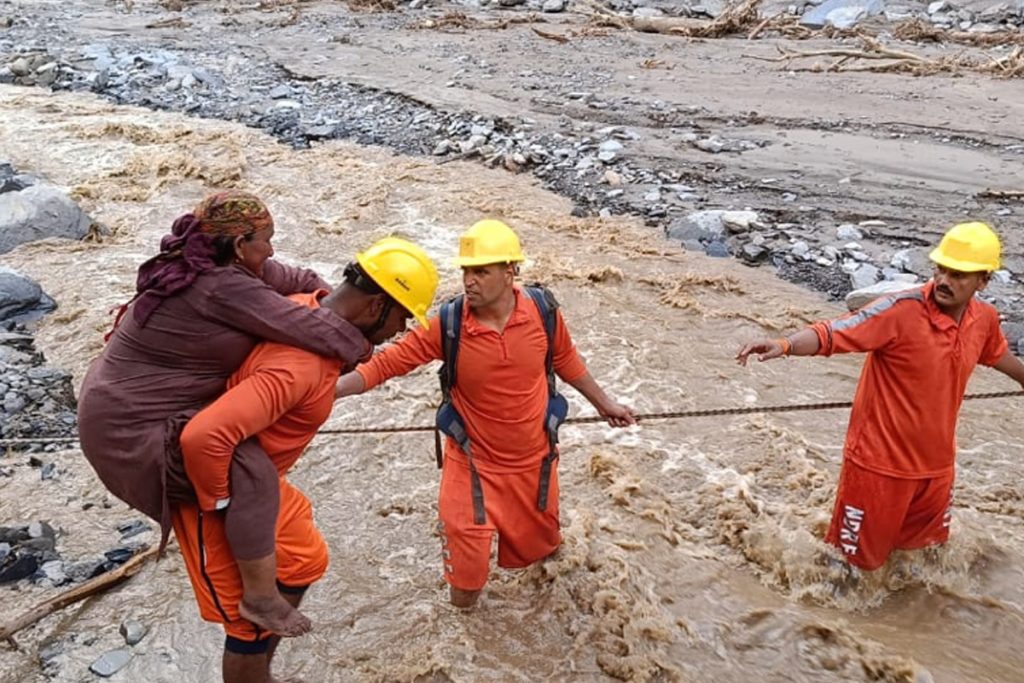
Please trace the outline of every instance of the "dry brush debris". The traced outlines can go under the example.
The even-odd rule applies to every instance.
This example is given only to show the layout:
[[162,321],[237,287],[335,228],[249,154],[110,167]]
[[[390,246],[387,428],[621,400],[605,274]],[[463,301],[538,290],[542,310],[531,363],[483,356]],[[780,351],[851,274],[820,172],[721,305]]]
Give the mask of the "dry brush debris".
[[[930,57],[886,46],[877,39],[861,35],[861,48],[836,48],[804,51],[794,50],[778,46],[779,57],[765,57],[754,55],[743,55],[747,58],[782,63],[785,67],[800,71],[827,72],[898,72],[921,76],[945,73],[975,72],[1006,78],[1016,78],[1024,76],[1024,48],[1018,47],[1002,57],[994,57],[990,54],[974,55],[961,52],[953,54]],[[826,65],[818,62],[806,67],[790,67],[794,61],[830,57],[836,58]]]

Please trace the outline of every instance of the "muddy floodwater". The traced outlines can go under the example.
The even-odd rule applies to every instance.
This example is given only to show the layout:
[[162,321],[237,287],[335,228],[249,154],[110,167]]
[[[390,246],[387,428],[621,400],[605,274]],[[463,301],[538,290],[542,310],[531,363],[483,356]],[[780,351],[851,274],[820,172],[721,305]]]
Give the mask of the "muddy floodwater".
[[[281,647],[277,671],[309,681],[1020,681],[1024,670],[1024,462],[1019,399],[965,403],[959,429],[960,451],[951,542],[936,553],[899,555],[884,569],[853,583],[844,580],[821,538],[828,522],[848,412],[842,410],[650,422],[624,431],[584,424],[564,429],[561,463],[564,545],[554,558],[522,572],[494,570],[479,607],[465,614],[447,606],[435,529],[437,477],[430,434],[319,436],[289,476],[309,497],[333,553],[330,570],[305,601],[316,631]],[[680,251],[640,224],[626,219],[572,219],[568,201],[542,190],[531,179],[460,162],[441,165],[336,141],[298,152],[244,127],[110,105],[92,97],[0,88],[0,138],[9,160],[66,188],[108,231],[95,242],[38,242],[0,257],[0,263],[34,277],[60,305],[36,334],[49,363],[82,377],[112,319],[108,311],[132,293],[135,269],[175,218],[213,186],[243,186],[265,197],[277,221],[276,249],[280,259],[312,267],[334,282],[355,250],[392,233],[421,242],[442,266],[442,296],[457,291],[458,279],[449,261],[461,230],[483,216],[502,217],[520,231],[529,259],[523,278],[546,282],[557,293],[579,350],[608,391],[643,413],[851,399],[862,358],[792,359],[740,369],[731,358],[742,341],[841,313],[822,296],[780,281],[770,271]],[[94,681],[87,667],[101,653],[122,645],[119,623],[131,616],[150,627],[129,665],[109,680],[179,683],[219,680],[222,632],[199,619],[179,554],[173,543],[167,556],[115,590],[66,609],[18,635],[21,649],[0,654],[0,681]],[[46,519],[63,530],[57,548],[67,557],[101,551],[117,542],[116,525],[139,516],[104,492],[77,449],[58,454],[58,477],[44,482],[21,454],[3,456],[15,474],[0,480],[0,520]],[[429,424],[439,395],[432,367],[359,397],[338,402],[328,428]],[[2,591],[5,615],[17,614],[54,593],[34,586]],[[1017,388],[992,370],[977,370],[970,391],[997,391]],[[45,673],[38,664],[40,647],[60,643],[59,665]],[[593,409],[568,388],[573,415],[589,415]]]

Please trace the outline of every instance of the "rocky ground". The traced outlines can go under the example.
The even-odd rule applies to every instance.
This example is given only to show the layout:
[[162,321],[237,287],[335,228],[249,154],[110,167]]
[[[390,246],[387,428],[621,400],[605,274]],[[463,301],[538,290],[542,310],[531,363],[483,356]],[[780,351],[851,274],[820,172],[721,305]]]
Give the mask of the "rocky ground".
[[[959,101],[950,75],[934,75],[925,87],[888,73],[857,81],[853,96],[829,102],[829,79],[861,78],[835,75],[809,86],[816,98],[790,112],[770,95],[779,74],[765,72],[765,100],[754,91],[729,93],[730,104],[691,91],[674,76],[681,71],[712,93],[723,51],[736,58],[750,41],[708,40],[701,43],[622,29],[622,22],[722,17],[723,3],[615,2],[596,15],[590,2],[413,3],[377,3],[373,12],[355,12],[343,3],[261,2],[254,5],[209,2],[109,3],[99,12],[81,3],[0,5],[7,27],[0,37],[0,82],[95,92],[114,101],[244,122],[299,148],[330,138],[345,138],[446,160],[470,158],[536,176],[545,186],[574,198],[577,214],[635,214],[689,249],[777,268],[781,276],[838,296],[881,281],[905,283],[929,277],[927,250],[944,228],[956,220],[980,217],[1011,233],[1021,197],[1013,181],[1024,164],[1024,142],[1013,129],[941,120]],[[813,41],[821,34],[848,50],[855,41],[839,29],[862,23],[884,37],[909,20],[945,33],[907,49],[940,61],[958,45],[936,51],[934,40],[990,46],[993,58],[1020,44],[1024,4],[967,5],[939,2],[926,5],[831,0],[824,4],[764,6],[756,19],[778,14],[780,33]],[[873,97],[923,103],[948,88],[952,97],[941,115],[882,121],[856,108],[867,82]],[[1008,258],[990,294],[1012,323],[1024,321],[1016,274],[1024,271],[1016,234],[1007,236]],[[1021,93],[1018,82],[985,77],[984,92]],[[801,167],[802,156],[832,153],[834,167]],[[812,132],[820,140],[836,138],[835,148],[788,142]],[[860,158],[864,146],[887,147],[884,159]],[[974,179],[965,166],[981,155],[987,168]],[[527,39],[535,51],[557,50],[535,60],[519,48]],[[720,80],[725,93],[735,88],[738,74],[730,72]],[[581,58],[573,44],[587,40],[593,59]],[[807,146],[787,160],[784,147]],[[990,178],[1004,184],[971,189]],[[891,173],[907,183],[888,184]],[[1021,330],[1010,326],[1016,344]]]

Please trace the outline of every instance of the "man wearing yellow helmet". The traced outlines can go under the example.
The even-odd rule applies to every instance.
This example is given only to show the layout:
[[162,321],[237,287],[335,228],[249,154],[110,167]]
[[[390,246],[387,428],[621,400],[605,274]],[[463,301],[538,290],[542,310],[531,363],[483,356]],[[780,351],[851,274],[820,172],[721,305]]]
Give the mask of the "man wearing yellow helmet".
[[[227,634],[222,673],[225,683],[270,682],[270,662],[279,636],[297,636],[309,630],[309,621],[295,609],[307,587],[322,576],[327,566],[327,546],[313,522],[309,501],[284,478],[332,410],[335,384],[343,368],[342,362],[283,344],[263,341],[230,378],[226,392],[187,423],[180,439],[185,470],[195,489],[196,504],[177,504],[172,511],[173,526],[204,620],[222,623]],[[296,305],[328,309],[361,331],[372,344],[379,344],[405,329],[408,318],[415,317],[423,326],[438,283],[437,268],[421,248],[404,240],[389,237],[374,244],[345,269],[345,282],[334,290],[292,296]],[[229,487],[229,472],[233,453],[255,436],[277,471],[272,481],[256,482],[246,495],[260,495],[261,491],[280,490],[280,508],[275,519],[252,519],[252,535],[269,535],[272,551],[260,576],[241,577],[235,555],[241,551],[226,533],[221,511],[232,497],[244,494]]]
[[449,583],[451,602],[460,607],[473,606],[486,582],[493,534],[498,533],[498,565],[508,568],[523,568],[551,554],[562,541],[559,530],[556,428],[565,413],[564,399],[555,392],[555,374],[581,392],[612,426],[634,424],[631,411],[608,397],[595,381],[577,353],[556,303],[545,289],[517,286],[514,281],[524,257],[517,235],[501,221],[485,219],[462,234],[456,264],[462,268],[465,296],[446,303],[428,328],[418,329],[338,381],[338,396],[359,393],[434,360],[444,360],[444,400],[437,424],[447,435],[439,497],[439,512],[445,580]]
[[785,338],[746,344],[736,357],[743,366],[752,353],[762,361],[786,356],[826,355],[848,352],[868,352],[850,418],[832,521],[826,540],[838,548],[849,563],[867,571],[882,566],[893,549],[914,549],[943,543],[948,539],[954,478],[956,421],[969,376],[978,363],[992,367],[1024,385],[1024,366],[1009,350],[995,308],[974,297],[988,285],[991,273],[1000,267],[1000,241],[993,231],[984,223],[964,223],[950,229],[929,256],[936,266],[932,280],[922,287],[880,298],[858,311],[830,322],[821,322]]

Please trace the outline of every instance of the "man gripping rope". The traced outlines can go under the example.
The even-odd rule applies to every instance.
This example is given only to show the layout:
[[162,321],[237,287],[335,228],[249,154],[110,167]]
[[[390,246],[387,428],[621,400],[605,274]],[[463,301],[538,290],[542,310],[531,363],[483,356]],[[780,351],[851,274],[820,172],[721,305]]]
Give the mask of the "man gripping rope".
[[992,367],[1024,385],[1024,365],[1009,351],[995,308],[976,299],[1000,264],[1001,242],[988,225],[970,222],[952,227],[929,256],[935,264],[934,278],[924,286],[881,298],[860,310],[830,322],[820,322],[785,339],[759,341],[745,345],[736,356],[742,366],[753,353],[762,361],[792,355],[803,356],[853,352],[868,352],[851,411],[833,516],[826,540],[841,551],[849,563],[868,571],[882,566],[893,549],[914,549],[943,543],[948,540],[956,453],[955,426],[969,376],[978,363]]
[[439,496],[439,518],[445,579],[449,583],[451,603],[459,607],[472,607],[487,581],[492,537],[498,535],[498,565],[508,568],[523,568],[550,555],[561,543],[558,508],[557,425],[565,416],[565,403],[555,390],[556,374],[583,394],[612,427],[634,424],[633,412],[608,397],[580,359],[554,299],[545,289],[516,286],[515,277],[524,258],[517,235],[501,221],[483,220],[462,235],[457,263],[463,270],[464,296],[442,306],[441,315],[346,375],[338,383],[337,396],[357,394],[436,359],[446,361],[443,403],[437,425],[447,434]]

